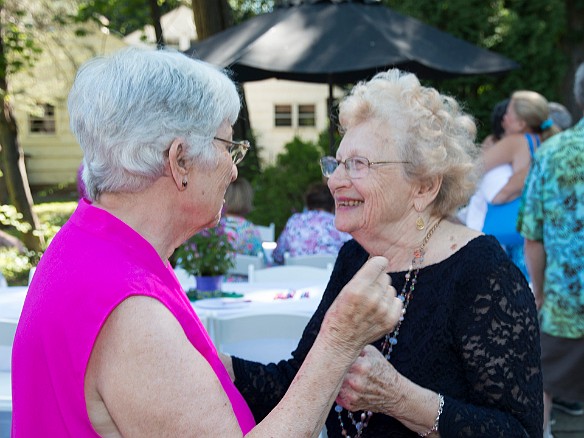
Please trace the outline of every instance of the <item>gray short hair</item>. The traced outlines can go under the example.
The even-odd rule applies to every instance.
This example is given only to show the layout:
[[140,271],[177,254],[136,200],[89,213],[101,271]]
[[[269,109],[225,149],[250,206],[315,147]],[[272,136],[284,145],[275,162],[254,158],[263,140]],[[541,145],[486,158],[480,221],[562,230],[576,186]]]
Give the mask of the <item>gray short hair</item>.
[[580,108],[584,110],[584,63],[581,63],[577,69],[575,75],[574,90],[574,94],[576,102]]
[[83,177],[90,198],[96,200],[102,192],[136,192],[144,189],[162,175],[167,157],[165,152],[175,138],[184,139],[187,156],[203,166],[210,166],[219,156],[211,143],[220,125],[226,120],[235,124],[240,108],[240,100],[234,84],[225,74],[212,65],[188,57],[176,51],[126,48],[106,57],[95,58],[87,62],[79,69],[68,99],[71,128],[84,152]]
[[355,86],[350,95],[341,102],[339,117],[342,129],[347,129],[369,119],[377,119],[387,124],[392,130],[392,139],[395,143],[400,160],[411,162],[404,165],[404,172],[407,179],[420,182],[436,176],[442,177],[442,186],[432,206],[432,213],[445,216],[453,213],[456,209],[465,204],[473,193],[480,175],[480,169],[478,165],[479,149],[475,143],[476,126],[471,116],[463,112],[455,99],[441,94],[433,88],[422,86],[415,75],[394,68],[386,72],[380,73],[368,82],[362,82]]
[[557,102],[549,102],[549,115],[555,125],[561,130],[565,130],[571,127],[573,122],[572,120],[572,116],[565,106]]

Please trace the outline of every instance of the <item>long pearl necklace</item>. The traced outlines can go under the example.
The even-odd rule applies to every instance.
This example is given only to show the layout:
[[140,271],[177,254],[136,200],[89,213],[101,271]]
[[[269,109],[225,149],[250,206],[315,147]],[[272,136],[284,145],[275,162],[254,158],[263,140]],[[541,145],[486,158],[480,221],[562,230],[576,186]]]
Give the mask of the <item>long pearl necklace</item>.
[[[432,235],[438,227],[441,221],[441,218],[435,225],[430,228],[418,249],[414,250],[412,261],[408,270],[405,276],[405,282],[398,296],[403,303],[403,312],[394,330],[386,335],[382,344],[381,352],[389,362],[394,347],[397,343],[400,328],[405,317],[408,306],[412,298],[417,281],[418,274],[422,266],[424,260],[425,248]],[[356,430],[355,438],[361,437],[365,428],[369,425],[369,421],[373,414],[371,411],[362,411],[356,419],[356,413],[347,410],[347,416]],[[343,408],[339,405],[335,404],[335,409],[341,428],[343,437],[351,438],[345,426],[341,415]]]

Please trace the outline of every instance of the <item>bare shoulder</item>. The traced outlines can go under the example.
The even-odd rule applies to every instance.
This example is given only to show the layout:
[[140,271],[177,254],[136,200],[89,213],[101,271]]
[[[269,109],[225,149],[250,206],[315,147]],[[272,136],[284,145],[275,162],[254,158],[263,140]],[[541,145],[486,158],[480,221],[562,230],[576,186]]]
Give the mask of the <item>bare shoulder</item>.
[[178,321],[164,305],[155,299],[143,296],[134,296],[125,300],[114,309],[104,324],[94,346],[87,368],[85,382],[85,393],[89,417],[96,431],[122,435],[157,436],[167,435],[186,436],[195,429],[202,431],[216,429],[218,422],[222,424],[221,429],[225,432],[239,429],[229,405],[229,401],[216,375],[206,360],[191,344]]

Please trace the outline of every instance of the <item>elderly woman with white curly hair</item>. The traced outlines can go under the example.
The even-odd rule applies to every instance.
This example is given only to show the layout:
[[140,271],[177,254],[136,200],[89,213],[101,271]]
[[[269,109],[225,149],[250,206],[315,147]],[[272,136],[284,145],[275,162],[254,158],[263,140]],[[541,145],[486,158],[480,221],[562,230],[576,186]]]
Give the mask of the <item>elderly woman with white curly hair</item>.
[[91,202],[82,200],[74,214],[55,237],[40,261],[26,298],[13,348],[13,437],[66,436],[78,437],[165,436],[317,436],[347,370],[365,345],[396,325],[402,306],[384,274],[388,261],[381,257],[370,260],[333,304],[312,350],[279,407],[256,427],[252,414],[231,380],[167,261],[175,249],[197,231],[218,224],[227,186],[237,177],[237,166],[250,144],[232,141],[232,129],[241,105],[233,81],[213,67],[172,51],[127,49],[105,58],[93,59],[80,68],[68,99],[71,125],[84,152],[84,179]]
[[405,437],[413,436],[542,437],[542,386],[539,357],[539,332],[534,298],[525,280],[495,239],[448,220],[454,211],[469,200],[478,176],[474,121],[461,111],[456,101],[420,84],[414,75],[392,69],[356,86],[340,105],[340,122],[345,133],[335,157],[323,157],[320,164],[336,203],[335,227],[354,236],[341,250],[320,305],[307,327],[292,359],[275,364],[263,365],[236,358],[223,358],[258,421],[278,402],[313,346],[327,311],[341,290],[367,260],[377,255],[389,259],[387,273],[404,303],[405,312],[397,327],[366,347],[350,369],[326,422],[328,436]]

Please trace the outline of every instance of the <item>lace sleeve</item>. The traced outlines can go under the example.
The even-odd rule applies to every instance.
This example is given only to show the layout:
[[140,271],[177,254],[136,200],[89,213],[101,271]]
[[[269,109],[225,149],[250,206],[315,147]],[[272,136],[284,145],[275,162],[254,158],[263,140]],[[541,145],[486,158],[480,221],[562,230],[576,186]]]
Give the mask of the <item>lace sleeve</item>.
[[474,272],[461,286],[460,307],[457,311],[459,318],[453,323],[455,336],[459,336],[465,376],[472,388],[466,403],[445,396],[444,410],[440,420],[440,432],[442,436],[473,437],[541,437],[543,418],[539,333],[536,309],[533,296],[524,278],[516,267],[506,259],[499,257],[494,263],[481,266],[473,266]]
[[[317,336],[327,310],[342,288],[356,271],[354,257],[356,246],[346,244],[339,253],[334,269],[320,304],[308,324],[296,349],[292,354],[292,358],[275,364],[263,364],[233,357],[233,365],[235,377],[234,383],[247,402],[254,415],[256,422],[260,421],[274,408],[284,395],[313,344]],[[344,265],[344,260],[352,260],[349,267]]]

